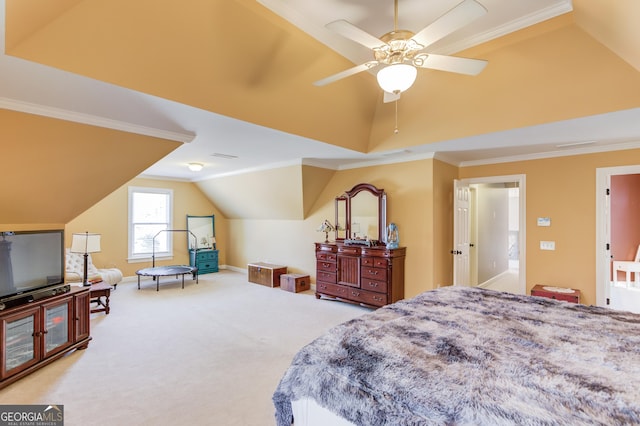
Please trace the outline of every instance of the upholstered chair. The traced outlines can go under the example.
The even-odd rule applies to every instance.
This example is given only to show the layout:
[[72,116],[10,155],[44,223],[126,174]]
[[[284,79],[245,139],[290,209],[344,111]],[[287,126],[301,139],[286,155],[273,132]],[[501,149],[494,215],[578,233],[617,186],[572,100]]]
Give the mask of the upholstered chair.
[[[116,288],[118,283],[123,279],[123,274],[118,268],[110,268],[98,269],[93,263],[91,254],[88,254],[88,262],[87,269],[89,281],[101,280],[106,283]],[[69,283],[82,282],[83,280],[84,266],[84,254],[80,253],[73,253],[67,247],[66,255],[65,281]]]

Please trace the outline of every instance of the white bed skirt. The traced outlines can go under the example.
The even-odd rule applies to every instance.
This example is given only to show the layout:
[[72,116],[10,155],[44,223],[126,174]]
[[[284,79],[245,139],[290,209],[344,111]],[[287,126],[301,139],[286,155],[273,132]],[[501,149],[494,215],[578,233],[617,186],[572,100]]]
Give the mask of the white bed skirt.
[[329,425],[334,426],[355,426],[355,424],[339,416],[319,405],[312,399],[300,399],[302,400],[291,401],[295,426],[325,426]]

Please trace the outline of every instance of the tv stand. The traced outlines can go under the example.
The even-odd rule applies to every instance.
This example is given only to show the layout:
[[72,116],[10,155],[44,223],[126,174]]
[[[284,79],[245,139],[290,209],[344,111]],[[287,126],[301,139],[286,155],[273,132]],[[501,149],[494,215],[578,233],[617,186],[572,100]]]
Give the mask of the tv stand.
[[61,284],[59,285],[51,286],[22,293],[13,296],[0,299],[0,311],[16,306],[18,306],[48,297],[49,297],[70,292],[70,285],[66,284]]
[[27,303],[0,311],[0,351],[3,355],[0,361],[0,389],[12,383],[61,357],[72,350],[87,348],[90,340],[90,287],[72,287],[51,296],[35,299]]

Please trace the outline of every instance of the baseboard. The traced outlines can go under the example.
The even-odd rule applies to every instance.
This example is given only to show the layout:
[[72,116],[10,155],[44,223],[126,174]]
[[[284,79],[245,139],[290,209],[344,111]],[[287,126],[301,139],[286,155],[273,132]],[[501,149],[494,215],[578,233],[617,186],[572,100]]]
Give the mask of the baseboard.
[[504,271],[482,283],[477,285],[477,287],[484,288],[485,288],[491,285],[497,281],[501,279],[501,277],[509,273],[509,269],[508,269]]

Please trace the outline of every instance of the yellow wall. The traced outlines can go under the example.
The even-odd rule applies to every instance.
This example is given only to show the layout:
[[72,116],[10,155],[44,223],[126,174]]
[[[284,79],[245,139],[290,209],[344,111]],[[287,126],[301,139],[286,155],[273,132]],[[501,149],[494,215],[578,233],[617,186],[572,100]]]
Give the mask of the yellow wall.
[[219,206],[226,217],[232,219],[240,218],[251,219],[303,219],[303,204],[302,171],[300,166],[290,166],[236,175],[201,181],[196,184],[201,190],[205,194]]
[[[408,247],[405,268],[406,272],[405,295],[410,296],[435,287],[432,258],[434,251],[434,228],[432,208],[433,178],[433,160],[423,160],[405,163],[361,168],[334,172],[306,217],[301,220],[274,220],[234,219],[228,221],[231,240],[226,264],[245,269],[248,262],[267,261],[288,266],[290,272],[309,274],[315,282],[315,271],[314,242],[324,241],[324,233],[316,231],[323,220],[328,219],[333,223],[335,219],[335,198],[359,183],[370,183],[387,191],[388,213],[388,222],[396,222],[400,232],[400,245]],[[256,174],[255,178],[262,178],[263,174]],[[229,179],[226,184],[234,184]]]
[[453,281],[453,258],[450,252],[454,247],[453,242],[453,181],[457,176],[458,168],[447,163],[436,160],[434,162],[433,209],[434,225],[434,252],[432,257],[434,266],[434,279],[435,287],[450,285]]
[[[574,156],[460,168],[460,178],[526,174],[526,282],[528,291],[536,284],[554,285],[581,289],[583,296],[582,303],[596,304],[595,256],[596,252],[596,168],[640,164],[640,150],[630,150]],[[556,251],[541,251],[538,245],[542,241],[556,241]],[[551,217],[551,227],[537,227],[537,217]]]
[[[101,234],[101,252],[93,254],[92,258],[97,267],[116,267],[122,270],[124,276],[134,276],[136,270],[146,267],[151,266],[151,261],[140,263],[127,263],[128,228],[128,186],[155,187],[172,189],[174,197],[173,204],[173,213],[174,229],[186,229],[186,215],[206,215],[215,214],[217,245],[220,249],[219,258],[220,265],[226,261],[226,248],[228,244],[227,221],[193,183],[144,179],[137,178],[132,180],[109,195],[67,224],[65,228],[65,247],[70,247],[72,233],[89,231],[88,232]],[[174,258],[170,260],[158,261],[157,265],[176,264],[189,264],[186,239],[185,233],[174,233],[173,239]]]
[[[240,268],[253,261],[271,261],[289,266],[291,271],[309,273],[315,281],[315,260],[313,256],[313,243],[323,239],[323,234],[315,231],[324,219],[334,220],[334,198],[358,183],[368,182],[386,190],[388,199],[388,222],[395,222],[399,227],[402,246],[407,246],[405,295],[409,297],[429,289],[451,284],[453,267],[451,255],[453,230],[453,179],[524,174],[526,178],[526,275],[527,291],[536,284],[568,286],[582,290],[584,303],[595,304],[595,259],[596,215],[595,180],[596,168],[640,164],[640,149],[458,168],[437,160],[423,160],[392,165],[376,166],[335,172],[308,216],[303,221],[237,220],[229,221],[232,241],[227,263]],[[540,251],[539,240],[551,240],[556,242],[556,251]],[[536,217],[551,217],[552,226],[547,228],[536,227]]]
[[[568,286],[582,290],[584,304],[595,304],[595,241],[596,235],[595,212],[596,205],[595,182],[596,168],[640,164],[640,149],[458,168],[440,161],[431,159],[323,173],[312,169],[308,176],[319,176],[328,180],[304,219],[226,219],[193,183],[135,179],[130,184],[173,188],[176,196],[174,215],[176,227],[184,226],[185,214],[216,214],[216,230],[220,252],[220,264],[242,269],[250,262],[263,261],[286,265],[292,273],[308,273],[315,282],[315,260],[312,243],[324,240],[324,234],[316,230],[324,219],[335,220],[334,198],[361,182],[371,183],[387,191],[388,221],[398,224],[401,246],[407,246],[405,296],[409,297],[452,282],[452,261],[451,257],[453,224],[452,195],[453,179],[524,174],[526,178],[526,273],[527,291],[536,284]],[[98,265],[117,265],[129,276],[145,264],[126,264],[127,244],[127,190],[125,185],[72,221],[66,227],[68,240],[71,232],[97,232],[103,234],[103,252],[94,256]],[[177,236],[175,241],[176,257],[171,263],[187,261],[183,236]],[[556,241],[556,251],[539,251],[539,240]],[[536,227],[537,217],[550,217],[552,226],[547,228]],[[264,178],[264,174],[256,173],[237,181],[238,185],[252,179]],[[235,181],[226,180],[227,184],[233,186]]]

